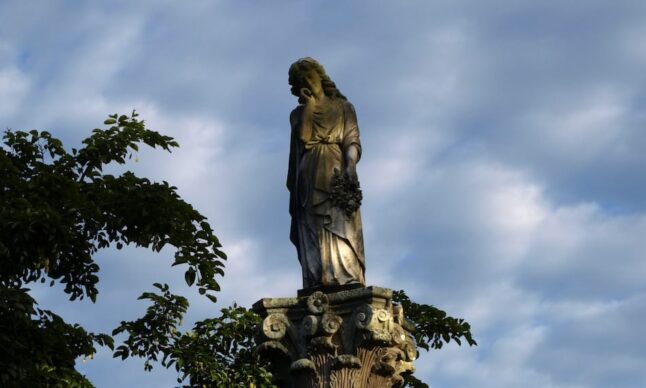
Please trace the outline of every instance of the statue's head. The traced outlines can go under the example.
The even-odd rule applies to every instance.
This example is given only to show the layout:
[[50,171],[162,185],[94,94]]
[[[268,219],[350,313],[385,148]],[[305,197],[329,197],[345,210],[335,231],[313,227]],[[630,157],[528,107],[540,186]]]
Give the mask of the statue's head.
[[304,88],[311,89],[317,85],[311,85],[311,82],[320,82],[320,87],[328,98],[340,98],[346,101],[346,98],[337,88],[335,84],[326,73],[322,65],[309,56],[298,60],[290,66],[288,82],[291,87],[291,93],[299,98],[299,103],[305,102],[300,92]]

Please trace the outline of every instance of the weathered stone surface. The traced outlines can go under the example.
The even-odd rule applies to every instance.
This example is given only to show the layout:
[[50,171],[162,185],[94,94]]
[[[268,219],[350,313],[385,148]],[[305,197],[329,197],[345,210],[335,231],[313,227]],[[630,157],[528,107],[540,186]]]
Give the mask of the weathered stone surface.
[[394,387],[402,385],[403,381],[402,375],[414,371],[413,361],[417,354],[416,347],[404,321],[401,306],[392,305],[392,290],[378,287],[366,287],[328,293],[316,291],[307,296],[292,298],[265,298],[254,304],[253,309],[264,318],[259,335],[257,352],[271,361],[272,371],[279,386],[292,388],[301,387],[331,388]]
[[289,82],[292,94],[298,98],[298,105],[290,114],[291,135],[287,187],[290,193],[290,214],[292,218],[290,237],[296,248],[302,270],[303,286],[307,288],[356,284],[364,287],[365,258],[360,208],[362,197],[356,167],[361,155],[361,144],[355,109],[329,77],[321,64],[311,58],[302,58],[292,64],[289,70]]

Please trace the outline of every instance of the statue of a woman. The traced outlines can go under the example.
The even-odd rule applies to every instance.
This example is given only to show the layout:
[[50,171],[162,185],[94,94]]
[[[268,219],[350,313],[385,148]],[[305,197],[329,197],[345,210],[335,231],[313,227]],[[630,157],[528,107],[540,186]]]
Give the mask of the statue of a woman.
[[[289,82],[292,94],[298,97],[299,105],[290,113],[291,139],[287,185],[290,192],[291,240],[296,247],[302,268],[304,288],[357,284],[364,285],[365,262],[361,218],[357,200],[352,199],[343,205],[343,198],[352,197],[351,193],[344,192],[344,183],[355,183],[355,197],[360,194],[356,169],[361,153],[359,134],[354,108],[341,93],[320,64],[312,58],[302,58],[291,65],[289,72]],[[338,190],[343,194],[339,201]]]

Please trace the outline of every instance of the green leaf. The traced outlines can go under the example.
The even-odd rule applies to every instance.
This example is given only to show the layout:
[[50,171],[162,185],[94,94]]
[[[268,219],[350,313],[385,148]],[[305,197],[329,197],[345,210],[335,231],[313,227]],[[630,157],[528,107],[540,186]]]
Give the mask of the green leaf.
[[192,286],[194,284],[196,276],[196,274],[195,270],[191,267],[185,273],[185,280],[188,285],[188,286]]
[[[111,163],[127,163],[127,158],[143,144],[168,150],[179,145],[172,138],[148,129],[133,110],[131,116],[112,114],[104,121],[104,127],[92,130],[87,138],[80,141],[81,146],[68,152],[63,143],[48,132],[5,131],[0,149],[0,176],[4,188],[0,205],[0,255],[3,264],[0,275],[0,300],[0,316],[4,322],[12,322],[10,329],[0,331],[0,340],[6,353],[12,355],[16,368],[0,368],[0,385],[4,385],[3,372],[15,377],[14,386],[89,386],[89,382],[74,369],[75,360],[95,353],[94,346],[110,346],[112,340],[86,331],[80,325],[70,325],[53,313],[36,308],[36,302],[20,289],[11,289],[34,281],[59,282],[70,300],[98,299],[99,266],[94,262],[97,252],[114,244],[118,250],[129,244],[158,251],[165,246],[175,248],[175,264],[190,264],[184,278],[190,286],[198,283],[201,294],[214,293],[220,288],[212,277],[224,274],[224,253],[219,250],[220,244],[206,218],[180,197],[176,187],[166,182],[155,182],[128,172],[116,176],[105,173]],[[149,369],[158,356],[169,354],[167,365],[173,365],[187,376],[192,360],[179,355],[184,348],[173,347],[182,334],[177,330],[189,305],[187,298],[170,293],[168,285],[156,283],[153,292],[144,293],[139,297],[152,305],[142,320],[123,322],[112,333],[129,335],[129,339],[113,353],[117,358],[144,357]],[[22,376],[36,376],[45,379],[31,384],[21,380]],[[207,370],[215,364],[207,358],[199,358]],[[205,381],[205,386],[232,386]],[[25,369],[25,365],[38,365],[38,370]],[[221,376],[223,371],[211,368],[214,375]],[[5,347],[2,337],[12,339]],[[206,295],[212,301],[216,301],[215,295]],[[239,318],[250,327],[249,321]],[[228,344],[241,340],[237,337]]]

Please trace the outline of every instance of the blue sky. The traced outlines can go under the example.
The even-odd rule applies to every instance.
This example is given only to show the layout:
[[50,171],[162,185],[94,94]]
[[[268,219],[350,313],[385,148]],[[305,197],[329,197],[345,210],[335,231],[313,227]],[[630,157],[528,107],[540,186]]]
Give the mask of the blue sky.
[[[137,110],[151,128],[176,138],[182,147],[171,154],[143,149],[127,169],[178,186],[181,195],[209,218],[230,257],[218,305],[212,305],[183,284],[183,272],[170,268],[172,250],[156,255],[141,249],[105,250],[95,256],[102,269],[98,303],[67,302],[60,287],[33,289],[41,304],[94,331],[110,331],[122,320],[140,317],[146,305],[135,298],[158,280],[189,296],[193,306],[186,321],[209,317],[234,300],[246,306],[263,297],[292,296],[300,286],[300,268],[289,239],[288,193],[285,187],[289,136],[288,114],[296,103],[287,86],[287,69],[294,60],[307,55],[318,59],[357,110],[364,152],[358,170],[364,195],[363,214],[368,284],[406,290],[415,301],[435,305],[471,322],[478,348],[450,346],[424,355],[417,361],[418,375],[435,387],[556,387],[646,387],[646,338],[641,330],[646,317],[646,99],[646,3],[635,1],[358,1],[354,2],[296,1],[256,2],[192,1],[89,2],[0,1],[0,123],[4,128],[49,130],[71,147],[77,144],[110,113]],[[175,385],[175,374],[158,367],[146,374],[139,360],[120,362],[103,351],[78,367],[99,387],[162,387]]]

